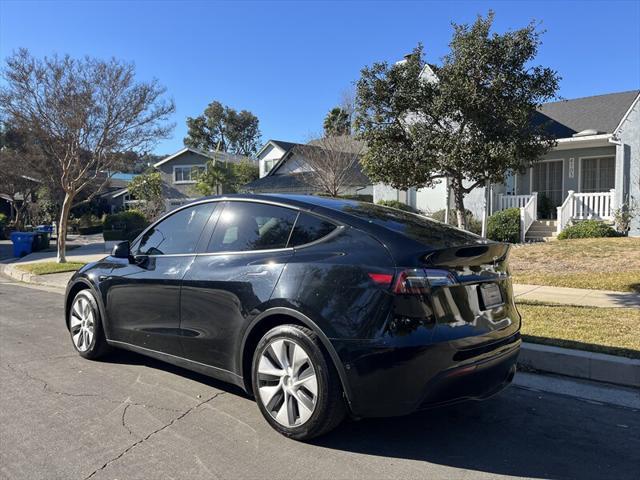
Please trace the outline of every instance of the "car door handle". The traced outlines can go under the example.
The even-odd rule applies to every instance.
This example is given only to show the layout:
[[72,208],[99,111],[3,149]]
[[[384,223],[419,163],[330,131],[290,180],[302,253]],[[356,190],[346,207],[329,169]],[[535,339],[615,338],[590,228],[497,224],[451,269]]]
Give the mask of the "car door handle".
[[105,280],[109,280],[113,277],[105,275],[100,275],[98,278],[100,282],[107,281]]
[[248,276],[263,276],[269,273],[267,270],[263,270],[261,271],[248,272],[247,275]]

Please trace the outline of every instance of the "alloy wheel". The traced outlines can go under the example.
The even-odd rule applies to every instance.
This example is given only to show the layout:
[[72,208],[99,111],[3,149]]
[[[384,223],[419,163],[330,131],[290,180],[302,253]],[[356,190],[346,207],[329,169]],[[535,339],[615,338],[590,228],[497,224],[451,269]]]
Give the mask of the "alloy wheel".
[[273,341],[263,350],[258,364],[257,379],[260,398],[265,408],[276,421],[286,427],[297,427],[309,420],[315,409],[318,396],[318,382],[315,369],[309,355],[302,346],[293,340],[280,338]]
[[93,309],[88,299],[83,296],[79,296],[74,302],[71,310],[70,327],[73,342],[76,348],[81,352],[86,352],[90,348],[95,332],[95,317]]

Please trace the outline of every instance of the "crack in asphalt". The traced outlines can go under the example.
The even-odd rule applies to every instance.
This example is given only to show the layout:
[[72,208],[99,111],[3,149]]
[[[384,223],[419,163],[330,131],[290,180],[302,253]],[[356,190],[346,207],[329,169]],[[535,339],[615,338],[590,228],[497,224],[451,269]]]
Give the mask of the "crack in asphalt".
[[122,414],[121,421],[122,425],[128,432],[131,436],[133,433],[131,429],[130,429],[126,423],[125,418],[126,412],[128,408],[132,405],[131,403],[127,403],[124,408]]
[[[86,477],[83,480],[87,480],[95,476],[99,472],[103,470],[110,465],[123,457],[132,450],[152,437],[157,434],[168,428],[195,410],[201,406],[210,402],[228,392],[217,392],[217,393],[188,409],[159,428],[151,432],[144,437],[133,443],[113,458],[109,460]],[[124,419],[124,412],[123,417]]]
[[58,390],[50,386],[48,382],[38,377],[31,375],[28,371],[16,368],[13,364],[6,364],[6,368],[12,372],[19,374],[33,381],[41,383],[43,392],[51,394],[72,397],[77,397],[96,398],[111,403],[119,405],[125,403],[128,405],[139,406],[145,408],[149,408],[177,413],[182,410],[137,402],[128,402],[125,400],[112,399],[99,394],[83,393],[74,393]]

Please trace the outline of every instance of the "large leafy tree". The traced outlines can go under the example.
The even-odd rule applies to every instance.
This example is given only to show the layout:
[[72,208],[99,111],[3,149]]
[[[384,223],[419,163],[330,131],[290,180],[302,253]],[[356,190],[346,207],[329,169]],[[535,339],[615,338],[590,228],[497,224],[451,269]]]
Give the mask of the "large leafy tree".
[[229,152],[241,155],[250,156],[256,153],[260,144],[261,134],[259,128],[259,120],[255,115],[246,110],[238,111],[219,102],[215,101],[208,105],[201,116],[187,118],[188,133],[184,140],[185,146],[196,148],[206,151],[220,151]]
[[82,198],[84,202],[90,201],[109,180],[109,173],[122,164],[122,152],[149,150],[158,139],[168,136],[172,126],[166,124],[168,117],[174,110],[173,102],[164,100],[165,91],[156,81],[142,82],[135,81],[135,69],[133,65],[113,59],[105,61],[92,58],[73,59],[69,56],[38,59],[31,56],[27,50],[21,49],[7,59],[2,72],[4,82],[0,90],[0,105],[2,116],[19,131],[25,131],[40,153],[31,157],[30,167],[45,180],[56,198],[63,191],[57,242],[59,262],[65,262],[66,232],[69,214],[76,198]]
[[348,111],[340,107],[335,107],[327,113],[323,123],[325,137],[350,135],[351,131],[351,124],[350,115]]
[[552,69],[531,65],[537,54],[541,34],[533,23],[523,28],[502,34],[490,33],[494,17],[491,11],[486,18],[480,17],[471,25],[455,25],[449,52],[436,70],[438,81],[426,81],[419,76],[424,66],[422,45],[418,45],[406,62],[398,64],[377,63],[362,70],[357,86],[358,105],[357,120],[360,135],[369,146],[363,161],[364,169],[373,180],[391,184],[394,188],[429,187],[448,176],[453,192],[459,227],[466,228],[464,196],[476,188],[489,182],[503,182],[508,170],[521,170],[550,149],[554,143],[542,125],[534,120],[537,107],[555,96],[560,78]]

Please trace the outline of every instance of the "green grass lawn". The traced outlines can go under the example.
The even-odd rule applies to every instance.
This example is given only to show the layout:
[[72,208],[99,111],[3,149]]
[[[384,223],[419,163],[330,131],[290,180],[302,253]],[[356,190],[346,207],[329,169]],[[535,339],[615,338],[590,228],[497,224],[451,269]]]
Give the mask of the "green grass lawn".
[[85,263],[71,262],[64,263],[50,262],[35,262],[37,263],[21,264],[17,265],[18,269],[38,275],[42,275],[75,271],[85,265]]
[[591,289],[599,289],[629,292],[640,292],[640,238],[598,238],[588,239],[558,240],[544,243],[516,246],[511,250],[510,264],[514,282],[519,283]]
[[640,358],[640,309],[634,308],[601,308],[547,304],[535,302],[523,302],[516,305],[523,318],[522,334],[525,341],[616,355],[634,358]]

